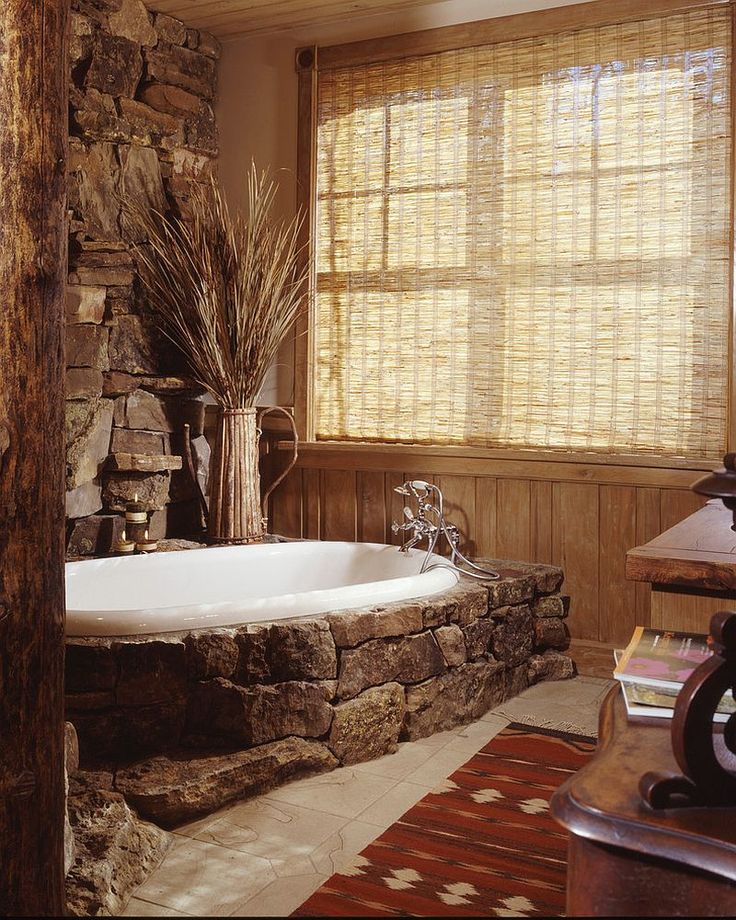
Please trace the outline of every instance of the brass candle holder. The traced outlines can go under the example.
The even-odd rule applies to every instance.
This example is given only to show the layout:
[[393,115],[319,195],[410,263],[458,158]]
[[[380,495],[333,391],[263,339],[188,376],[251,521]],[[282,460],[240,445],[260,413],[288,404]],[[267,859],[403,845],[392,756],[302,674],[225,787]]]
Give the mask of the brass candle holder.
[[113,542],[112,547],[113,553],[120,554],[132,554],[136,548],[136,544],[134,540],[128,538],[126,534],[126,530],[123,531],[120,539]]
[[158,541],[154,539],[150,539],[148,529],[146,529],[143,538],[136,542],[135,547],[136,551],[142,553],[147,553],[156,552],[158,545]]
[[125,506],[125,514],[126,530],[130,539],[136,544],[145,539],[149,526],[149,518],[148,511],[145,505],[138,501],[138,494],[136,493],[132,502],[127,502]]

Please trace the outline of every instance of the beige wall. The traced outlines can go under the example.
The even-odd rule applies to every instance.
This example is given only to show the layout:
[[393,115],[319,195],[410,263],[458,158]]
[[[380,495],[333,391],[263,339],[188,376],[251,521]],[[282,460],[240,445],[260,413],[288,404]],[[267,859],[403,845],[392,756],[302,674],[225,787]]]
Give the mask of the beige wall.
[[[224,44],[220,65],[217,119],[220,131],[220,175],[233,203],[242,201],[245,170],[253,158],[260,167],[269,166],[276,171],[281,185],[279,205],[285,213],[293,212],[295,201],[297,104],[297,81],[294,66],[294,52],[297,47],[313,43],[327,45],[419,30],[569,4],[571,0],[447,0],[397,13],[356,16],[312,27],[232,40]],[[277,401],[283,404],[291,404],[293,387],[292,347],[284,347],[280,363],[270,377],[260,404]]]

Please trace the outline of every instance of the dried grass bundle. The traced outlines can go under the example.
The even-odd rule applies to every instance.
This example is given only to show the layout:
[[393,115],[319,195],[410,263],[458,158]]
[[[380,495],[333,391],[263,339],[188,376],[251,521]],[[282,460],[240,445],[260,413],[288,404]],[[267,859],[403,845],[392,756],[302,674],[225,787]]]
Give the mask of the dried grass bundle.
[[128,201],[128,208],[149,242],[138,249],[141,278],[163,331],[183,352],[194,380],[209,391],[222,408],[248,408],[254,406],[269,367],[273,364],[279,347],[294,321],[303,295],[306,269],[300,268],[300,246],[298,240],[303,221],[301,214],[288,221],[275,221],[271,215],[277,185],[267,172],[259,173],[253,164],[248,175],[248,213],[233,215],[216,180],[192,193],[190,215],[186,220],[143,209]]

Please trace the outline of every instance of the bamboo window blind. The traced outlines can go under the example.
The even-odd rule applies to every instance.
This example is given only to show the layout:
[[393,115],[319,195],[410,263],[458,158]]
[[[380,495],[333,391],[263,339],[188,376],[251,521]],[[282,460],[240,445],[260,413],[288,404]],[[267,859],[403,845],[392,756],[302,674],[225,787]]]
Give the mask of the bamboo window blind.
[[728,379],[730,204],[730,12],[714,9],[320,72],[318,94],[314,415],[317,439],[445,444],[710,457],[725,447]]

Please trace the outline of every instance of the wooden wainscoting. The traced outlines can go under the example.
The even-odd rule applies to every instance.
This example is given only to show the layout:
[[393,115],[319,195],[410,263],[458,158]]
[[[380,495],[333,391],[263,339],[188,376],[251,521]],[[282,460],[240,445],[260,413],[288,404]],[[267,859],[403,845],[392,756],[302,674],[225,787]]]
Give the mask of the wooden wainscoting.
[[[697,470],[516,461],[517,477],[509,474],[515,463],[507,460],[463,461],[450,457],[419,455],[424,467],[406,465],[406,451],[392,449],[341,451],[321,449],[319,445],[302,445],[299,465],[271,498],[270,530],[290,537],[398,543],[390,528],[392,520],[399,520],[404,502],[392,489],[407,479],[419,478],[435,482],[445,493],[448,518],[459,526],[465,537],[465,546],[473,555],[559,564],[566,572],[565,592],[571,595],[570,630],[574,638],[619,645],[628,641],[634,626],[650,623],[650,586],[625,580],[625,551],[650,539],[701,507],[704,501],[687,487],[703,474]],[[475,468],[469,476],[458,473],[462,465]]]

